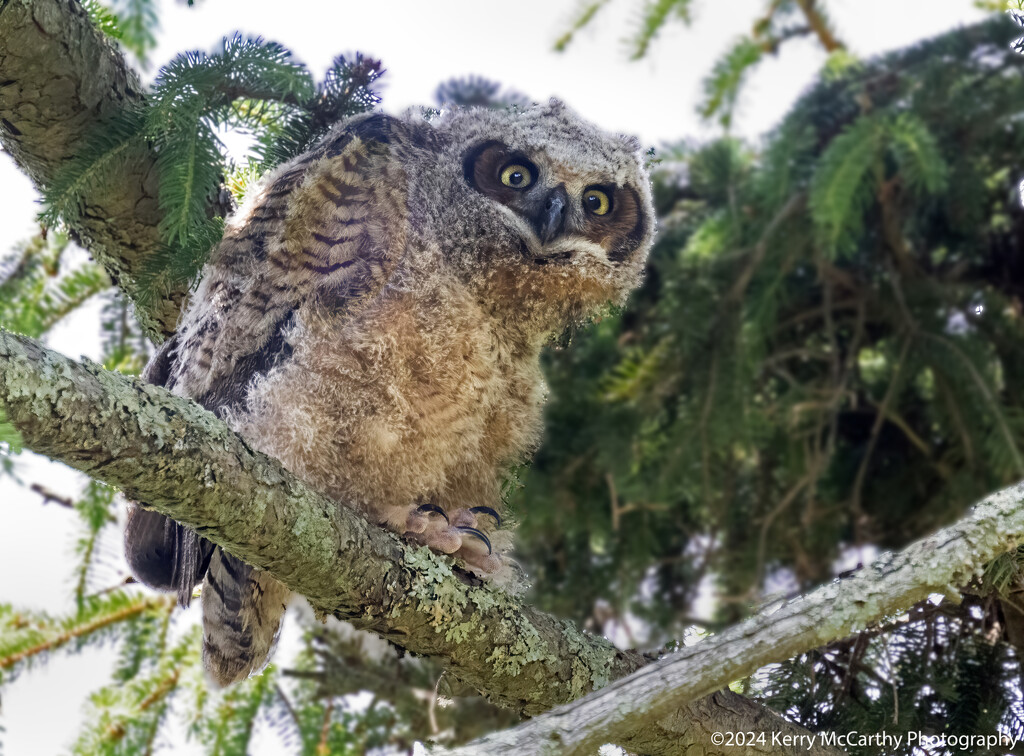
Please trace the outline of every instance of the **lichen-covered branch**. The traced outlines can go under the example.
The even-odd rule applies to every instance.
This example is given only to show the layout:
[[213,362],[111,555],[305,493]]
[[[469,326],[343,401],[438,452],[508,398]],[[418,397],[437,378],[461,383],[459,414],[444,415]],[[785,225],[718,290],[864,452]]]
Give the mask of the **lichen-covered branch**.
[[988,562],[1024,543],[1024,483],[1018,483],[979,502],[967,518],[894,554],[888,553],[852,576],[821,587],[804,597],[769,607],[739,625],[652,664],[588,696],[516,728],[492,735],[454,753],[463,756],[470,754],[541,753],[539,744],[559,743],[559,754],[592,754],[606,739],[603,733],[623,730],[642,731],[648,721],[656,721],[680,706],[710,694],[725,681],[745,678],[766,664],[778,662],[851,635],[880,620],[895,617],[936,593],[958,600],[959,589],[980,576]]
[[[47,185],[81,146],[84,135],[128,104],[142,100],[142,87],[119,53],[91,23],[77,0],[0,0],[0,144],[38,188]],[[90,194],[72,231],[137,306],[136,314],[149,336],[158,342],[173,332],[186,291],[178,290],[146,307],[138,306],[137,275],[145,259],[158,247],[160,213],[157,202],[158,184],[153,153],[145,147],[128,156],[117,179],[103,183]]]
[[[106,371],[92,363],[79,364],[27,338],[0,330],[0,406],[30,448],[122,489],[126,495],[195,529],[233,554],[265,570],[308,599],[315,611],[349,621],[415,653],[437,658],[458,679],[482,692],[489,700],[532,716],[580,697],[644,666],[647,660],[533,608],[488,584],[482,585],[453,567],[451,560],[411,546],[352,511],[306,487],[274,460],[252,449],[220,420],[193,402],[141,381]],[[649,739],[661,733],[665,744],[690,744],[714,754],[709,736],[726,725],[743,730],[770,722],[772,727],[802,732],[749,700],[728,693],[672,711],[642,737]],[[607,739],[627,744],[634,735],[633,731],[602,727]],[[721,688],[731,679],[716,673],[707,690]],[[677,751],[645,748],[646,752],[672,753]]]

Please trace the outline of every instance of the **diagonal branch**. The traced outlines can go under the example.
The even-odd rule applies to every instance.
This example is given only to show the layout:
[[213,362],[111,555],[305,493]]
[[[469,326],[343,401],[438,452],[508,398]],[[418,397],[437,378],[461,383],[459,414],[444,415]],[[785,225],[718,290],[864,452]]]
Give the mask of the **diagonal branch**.
[[439,658],[457,678],[482,691],[492,701],[533,716],[602,688],[600,692],[512,730],[492,735],[462,753],[541,753],[557,744],[559,754],[586,754],[605,741],[632,748],[659,733],[680,733],[657,749],[645,744],[644,752],[679,753],[697,743],[708,753],[721,752],[708,740],[714,732],[755,728],[800,731],[738,695],[703,698],[764,666],[848,636],[874,622],[896,615],[934,593],[951,595],[981,573],[986,563],[1024,542],[1024,483],[989,496],[963,521],[882,559],[853,577],[820,588],[808,597],[770,608],[711,639],[650,665],[637,653],[621,651],[488,585],[480,586],[442,557],[410,546],[350,510],[305,487],[275,461],[253,450],[210,412],[163,389],[86,364],[80,365],[28,339],[0,331],[0,398],[8,420],[21,432],[26,446],[123,489],[126,494],[187,525],[306,596],[316,611],[345,619],[412,652]]
[[512,729],[482,738],[450,755],[542,753],[543,744],[559,743],[559,753],[570,756],[594,753],[604,741],[603,732],[622,730],[626,721],[632,729],[642,729],[646,720],[657,720],[678,707],[709,694],[724,680],[743,679],[769,663],[776,663],[853,634],[882,619],[895,617],[937,593],[959,602],[959,589],[980,576],[988,562],[1024,543],[1024,481],[987,497],[963,520],[909,546],[897,554],[887,553],[851,577],[822,586],[805,597],[770,606],[746,621],[612,683],[597,692]]
[[809,25],[826,51],[830,53],[846,48],[844,44],[836,38],[827,20],[817,5],[816,0],[797,0],[797,4],[805,16]]
[[[481,691],[490,701],[532,716],[580,697],[644,666],[648,661],[635,651],[620,651],[604,639],[584,633],[570,623],[542,613],[488,584],[482,585],[453,566],[451,560],[410,546],[351,510],[309,489],[275,461],[253,450],[221,421],[193,402],[141,381],[106,371],[93,363],[79,364],[27,338],[0,330],[0,404],[28,447],[122,489],[126,495],[182,522],[242,559],[265,570],[308,599],[315,611],[344,619],[413,653],[435,657],[457,678]],[[674,710],[642,733],[627,727],[602,727],[603,738],[650,753],[674,753],[690,745],[706,753],[723,752],[711,746],[711,734],[722,729],[807,733],[757,704],[727,691]],[[705,686],[708,693],[724,686],[733,678],[716,673]]]
[[[77,0],[0,0],[0,144],[38,188],[48,185],[63,165],[78,152],[87,133],[131,103],[142,101],[142,86],[117,51],[92,24]],[[173,333],[185,292],[184,286],[146,307],[139,305],[137,277],[145,260],[159,247],[156,160],[152,150],[142,147],[129,156],[117,180],[102,183],[88,198],[72,232],[137,306],[136,313],[147,334],[158,341]]]

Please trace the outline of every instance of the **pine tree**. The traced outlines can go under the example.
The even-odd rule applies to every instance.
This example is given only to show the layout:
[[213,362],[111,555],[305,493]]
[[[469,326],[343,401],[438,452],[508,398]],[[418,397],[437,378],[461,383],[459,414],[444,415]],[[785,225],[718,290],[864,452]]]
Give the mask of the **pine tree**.
[[[849,560],[904,544],[960,517],[979,496],[1024,477],[1024,407],[1018,381],[1024,349],[1020,319],[1024,218],[1020,198],[1024,77],[1013,43],[1021,29],[999,19],[875,60],[830,67],[763,144],[749,147],[727,136],[704,146],[683,145],[662,155],[654,183],[661,227],[646,285],[625,310],[579,334],[545,365],[552,389],[547,441],[516,495],[527,562],[537,574],[541,605],[599,628],[632,623],[657,643],[684,636],[703,581],[713,581],[719,599],[714,614],[697,623],[708,630],[732,623],[781,592],[799,591],[832,578]],[[1021,734],[1019,614],[1020,559],[1005,556],[960,602],[920,606],[908,617],[797,659],[747,682],[746,689],[813,730],[912,731]]]
[[[562,341],[544,366],[552,389],[547,441],[536,461],[508,483],[506,495],[519,514],[521,558],[535,579],[534,604],[600,632],[620,631],[632,643],[657,648],[724,628],[779,595],[829,580],[850,557],[896,547],[959,517],[981,495],[1024,476],[1024,397],[1014,377],[1021,373],[1021,247],[1024,219],[1019,200],[1024,92],[1014,27],[1000,20],[953,33],[876,61],[853,60],[813,0],[769,2],[765,16],[709,73],[701,111],[727,128],[749,70],[788,39],[811,34],[832,54],[820,81],[762,144],[749,145],[727,136],[704,145],[683,143],[657,156],[653,174],[661,230],[645,286],[627,307]],[[60,653],[115,641],[119,655],[109,683],[95,690],[74,753],[151,754],[173,709],[186,711],[191,735],[209,754],[243,754],[257,727],[272,726],[298,754],[363,753],[374,747],[408,748],[418,738],[458,743],[513,724],[515,716],[480,699],[426,660],[371,653],[368,639],[306,618],[303,654],[221,695],[209,691],[202,676],[197,632],[182,632],[173,602],[139,590],[105,568],[117,492],[94,481],[72,502],[81,520],[68,612],[56,617],[0,603],[0,686]],[[97,264],[69,261],[69,234],[91,188],[111,180],[133,149],[156,149],[162,246],[142,270],[143,291],[153,300],[191,282],[220,236],[220,218],[261,173],[307,148],[339,118],[376,106],[381,62],[361,56],[338,57],[320,84],[281,45],[236,36],[212,54],[184,53],[162,68],[148,96],[99,126],[46,192],[45,230],[0,260],[0,326],[38,337],[93,296],[102,296],[103,367],[138,374],[151,349],[129,301]],[[840,729],[1021,734],[1022,552],[1001,557],[956,603],[945,598],[741,681],[737,686],[812,730]],[[154,4],[127,0],[106,7],[90,2],[90,17],[145,64],[153,48]],[[440,85],[438,103],[516,108],[526,97],[472,76]],[[642,57],[666,22],[689,19],[692,2],[647,2],[631,41],[633,54]],[[231,165],[217,136],[226,128],[248,131],[257,146],[249,164]],[[0,474],[11,474],[19,434],[0,417]],[[693,620],[701,588],[716,588],[714,616]],[[360,689],[374,692],[365,710],[347,709],[344,698]],[[573,28],[590,23],[608,0],[585,5]]]

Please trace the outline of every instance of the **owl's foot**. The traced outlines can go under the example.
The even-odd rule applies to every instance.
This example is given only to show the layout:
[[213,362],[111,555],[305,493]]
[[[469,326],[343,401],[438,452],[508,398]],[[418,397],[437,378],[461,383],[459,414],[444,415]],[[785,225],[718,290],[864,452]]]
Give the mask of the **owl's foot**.
[[414,542],[421,543],[436,551],[460,557],[469,565],[486,574],[494,573],[502,564],[501,558],[495,551],[491,536],[502,523],[501,517],[493,508],[484,506],[458,509],[449,514],[435,504],[428,503],[420,506],[409,513],[405,527],[405,536]]

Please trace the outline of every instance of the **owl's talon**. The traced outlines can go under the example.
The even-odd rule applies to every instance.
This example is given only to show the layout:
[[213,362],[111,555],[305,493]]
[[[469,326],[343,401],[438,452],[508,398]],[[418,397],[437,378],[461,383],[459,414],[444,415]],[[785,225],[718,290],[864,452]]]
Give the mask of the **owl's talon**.
[[[484,533],[476,528],[465,526],[458,526],[456,529],[465,535],[471,536],[479,540],[486,548],[489,556],[492,552],[491,542]],[[463,548],[467,548],[471,551],[476,551],[475,545],[472,541],[466,542],[464,539]]]
[[495,521],[495,527],[501,528],[502,524],[502,518],[495,509],[487,506],[477,506],[470,508],[470,512],[477,514],[485,514],[491,516]]
[[446,512],[438,505],[431,503],[426,503],[417,508],[416,513],[433,514],[439,514],[444,518],[446,522],[449,522],[449,518]]

